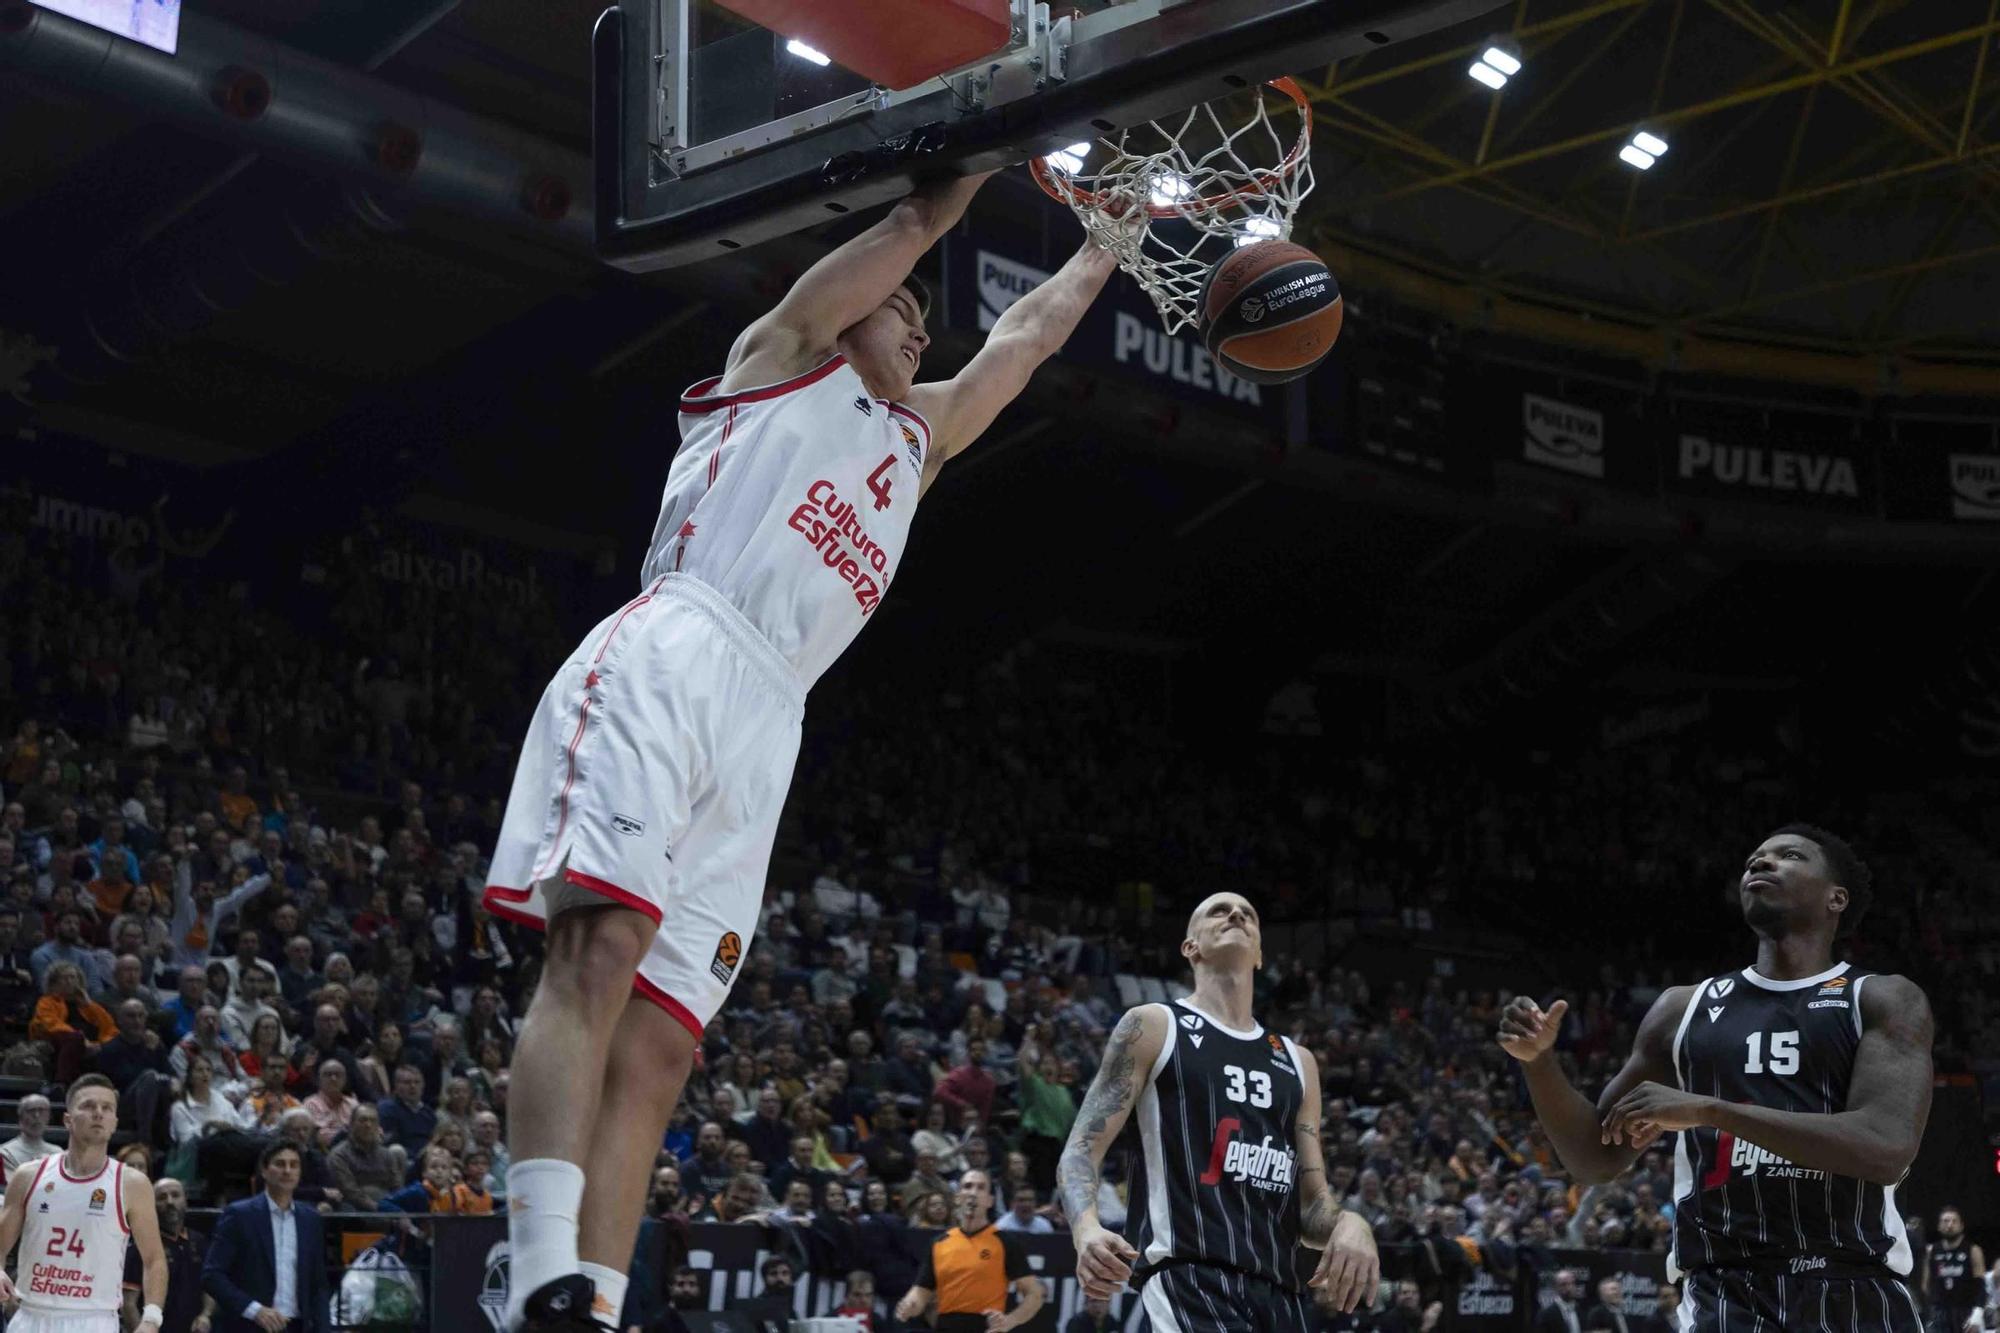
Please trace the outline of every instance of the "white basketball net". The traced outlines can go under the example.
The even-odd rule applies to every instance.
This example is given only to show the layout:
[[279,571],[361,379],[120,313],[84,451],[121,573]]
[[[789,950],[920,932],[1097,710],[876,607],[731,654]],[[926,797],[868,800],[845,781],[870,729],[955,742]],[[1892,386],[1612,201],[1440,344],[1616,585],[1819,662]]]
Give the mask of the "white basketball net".
[[1035,160],[1035,176],[1049,194],[1071,207],[1092,239],[1111,252],[1151,297],[1170,335],[1198,321],[1198,297],[1210,268],[1237,246],[1270,239],[1290,239],[1295,210],[1314,185],[1309,153],[1311,114],[1302,92],[1287,79],[1257,89],[1254,114],[1232,130],[1224,121],[1244,113],[1228,104],[1199,103],[1176,121],[1153,121]]

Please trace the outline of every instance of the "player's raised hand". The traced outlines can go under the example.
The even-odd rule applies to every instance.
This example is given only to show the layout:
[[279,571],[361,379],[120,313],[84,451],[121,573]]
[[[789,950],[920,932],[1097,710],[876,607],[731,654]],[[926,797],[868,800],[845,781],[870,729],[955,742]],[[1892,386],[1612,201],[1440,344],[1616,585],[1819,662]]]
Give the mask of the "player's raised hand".
[[1509,1054],[1525,1063],[1536,1060],[1550,1050],[1559,1034],[1562,1020],[1567,1011],[1567,1000],[1557,1000],[1546,1012],[1528,996],[1518,995],[1503,1009],[1497,1035],[1498,1044]]
[[1356,1213],[1349,1211],[1339,1215],[1309,1287],[1328,1289],[1335,1309],[1343,1313],[1352,1313],[1365,1298],[1373,1299],[1380,1277],[1379,1257],[1371,1226]]
[[1078,1230],[1072,1234],[1078,1257],[1077,1276],[1086,1296],[1109,1300],[1129,1277],[1139,1252],[1123,1238],[1099,1225]]

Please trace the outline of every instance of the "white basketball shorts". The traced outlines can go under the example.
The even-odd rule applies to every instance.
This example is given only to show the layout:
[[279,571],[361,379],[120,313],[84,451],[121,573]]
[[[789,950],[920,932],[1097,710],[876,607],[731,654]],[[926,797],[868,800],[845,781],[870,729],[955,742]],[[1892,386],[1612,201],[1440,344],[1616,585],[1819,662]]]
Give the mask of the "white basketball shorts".
[[51,1312],[34,1310],[23,1304],[6,1322],[6,1333],[119,1333],[121,1322],[118,1312],[77,1311]]
[[792,668],[733,605],[705,583],[684,574],[667,574],[596,627],[552,679],[530,723],[485,888],[484,905],[500,918],[544,930],[547,919],[577,903],[607,902],[643,912],[660,925],[633,985],[699,1037],[729,993],[759,917],[772,846],[798,752],[805,690]]

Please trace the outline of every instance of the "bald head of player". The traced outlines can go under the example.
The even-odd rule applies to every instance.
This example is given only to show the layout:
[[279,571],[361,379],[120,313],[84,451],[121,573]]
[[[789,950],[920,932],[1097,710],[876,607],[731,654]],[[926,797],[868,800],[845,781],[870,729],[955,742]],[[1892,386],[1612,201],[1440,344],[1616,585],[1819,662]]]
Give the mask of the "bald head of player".
[[1241,894],[1221,892],[1208,896],[1191,912],[1181,952],[1198,975],[1202,969],[1249,972],[1261,967],[1261,923],[1256,909]]
[[843,331],[837,338],[836,345],[873,396],[892,401],[902,400],[915,383],[923,353],[930,340],[924,328],[929,296],[922,283],[913,277],[905,280],[873,313]]
[[1739,883],[1739,897],[1745,921],[1758,935],[1769,938],[1822,936],[1829,942],[1853,934],[1872,900],[1872,878],[1867,866],[1844,840],[1826,830],[1809,825],[1793,823],[1771,834],[1747,859]]

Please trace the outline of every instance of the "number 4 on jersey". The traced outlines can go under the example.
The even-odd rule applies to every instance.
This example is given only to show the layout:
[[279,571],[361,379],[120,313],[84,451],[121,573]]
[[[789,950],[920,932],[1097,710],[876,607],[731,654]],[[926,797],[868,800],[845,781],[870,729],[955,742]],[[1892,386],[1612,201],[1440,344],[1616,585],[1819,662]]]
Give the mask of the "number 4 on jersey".
[[875,496],[875,509],[879,511],[888,507],[890,503],[894,469],[896,465],[896,456],[892,454],[883,460],[870,475],[867,483],[869,491]]

